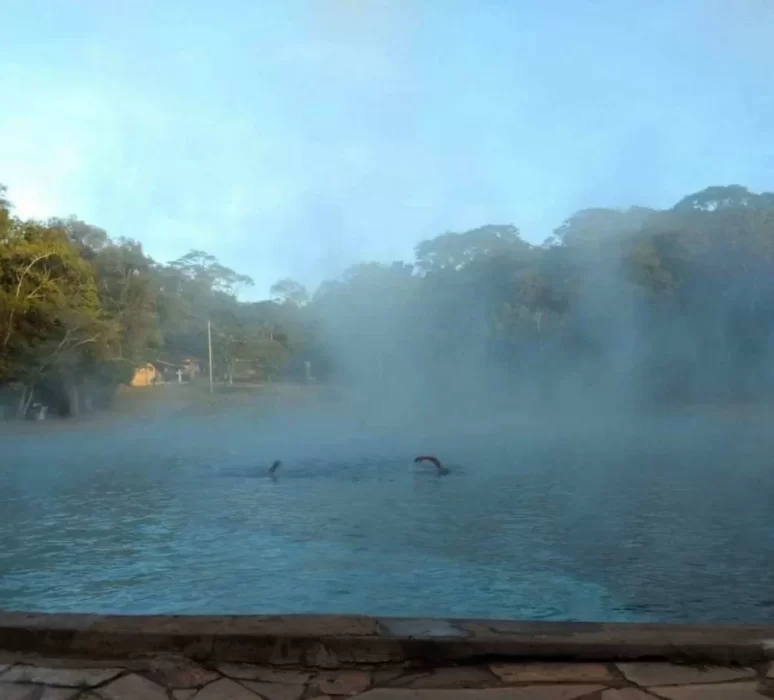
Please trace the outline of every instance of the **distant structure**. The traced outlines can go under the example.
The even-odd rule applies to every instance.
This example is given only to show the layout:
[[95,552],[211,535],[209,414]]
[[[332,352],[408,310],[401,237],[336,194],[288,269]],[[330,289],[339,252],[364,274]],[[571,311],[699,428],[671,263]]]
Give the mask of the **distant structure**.
[[157,360],[154,364],[159,368],[160,374],[163,378],[169,381],[177,381],[179,382],[195,380],[201,373],[201,363],[199,359],[189,356],[171,359],[167,358]]
[[170,381],[180,383],[195,380],[201,373],[201,364],[198,359],[190,356],[186,356],[178,359],[159,359],[144,364],[136,369],[130,383],[134,387],[146,387]]
[[130,383],[131,387],[146,387],[151,386],[157,383],[159,379],[159,374],[155,366],[151,363],[147,363],[136,369],[133,377]]

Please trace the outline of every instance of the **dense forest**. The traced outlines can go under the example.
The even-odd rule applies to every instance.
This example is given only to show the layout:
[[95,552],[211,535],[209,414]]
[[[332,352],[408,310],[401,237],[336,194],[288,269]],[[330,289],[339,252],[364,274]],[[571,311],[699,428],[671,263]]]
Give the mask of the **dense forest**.
[[8,399],[9,415],[24,417],[36,396],[61,416],[108,407],[115,393],[144,363],[207,357],[207,321],[211,322],[215,374],[217,381],[304,379],[310,367],[316,381],[365,387],[389,395],[419,388],[438,397],[502,396],[537,402],[589,394],[642,403],[764,399],[774,388],[771,340],[774,310],[774,193],[756,194],[738,185],[709,188],[683,198],[668,210],[586,208],[569,217],[542,245],[529,244],[513,225],[487,225],[461,233],[446,233],[417,244],[413,262],[357,264],[309,294],[302,284],[285,278],[272,287],[270,300],[240,301],[240,292],[253,282],[197,249],[167,264],[150,259],[136,240],[112,239],[104,230],[74,218],[32,222],[15,216],[6,189],[0,186],[0,392]]

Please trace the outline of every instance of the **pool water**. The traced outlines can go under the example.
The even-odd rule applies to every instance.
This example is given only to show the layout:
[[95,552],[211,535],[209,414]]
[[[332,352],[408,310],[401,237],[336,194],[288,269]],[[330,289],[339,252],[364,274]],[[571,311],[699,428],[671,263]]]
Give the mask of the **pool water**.
[[[774,623],[774,441],[766,424],[685,418],[571,429],[498,428],[422,435],[420,431],[373,430],[350,437],[345,426],[303,430],[285,420],[255,427],[247,418],[185,418],[149,426],[81,427],[71,431],[37,430],[0,438],[0,608],[36,611],[172,614],[302,613],[311,612],[577,620]],[[451,474],[438,478],[431,465],[415,465],[411,459],[418,452],[433,452],[450,464]],[[275,480],[265,473],[274,459],[284,459]]]

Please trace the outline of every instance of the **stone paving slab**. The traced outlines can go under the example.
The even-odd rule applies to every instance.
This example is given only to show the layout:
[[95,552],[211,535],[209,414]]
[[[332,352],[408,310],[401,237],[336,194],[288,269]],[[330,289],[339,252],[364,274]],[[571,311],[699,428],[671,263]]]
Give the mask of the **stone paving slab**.
[[602,692],[600,696],[600,700],[653,700],[654,696],[644,690],[636,688],[620,688],[618,689],[607,689]]
[[763,700],[766,696],[759,692],[760,686],[754,682],[745,682],[745,683],[681,686],[665,688],[651,688],[652,692],[657,696],[670,700]]
[[70,700],[76,697],[79,691],[75,689],[53,688],[41,688],[41,686],[19,685],[7,684],[0,682],[0,698],[3,700]]
[[1,675],[4,682],[19,683],[29,683],[56,686],[75,687],[91,687],[99,685],[110,679],[122,674],[123,668],[91,669],[53,668],[40,667],[20,664],[13,667]]
[[770,677],[771,667],[766,663],[751,667],[716,666],[705,667],[657,662],[505,662],[439,666],[406,664],[334,669],[241,664],[212,665],[183,657],[137,657],[124,661],[113,659],[110,667],[87,668],[83,659],[42,658],[17,654],[15,658],[7,657],[0,674],[0,700],[346,700],[530,700],[753,700],[774,699],[774,679]]
[[570,682],[601,683],[613,681],[618,677],[608,665],[597,663],[564,663],[560,662],[538,663],[532,663],[508,663],[492,664],[491,669],[496,676],[505,683],[550,682]]
[[167,659],[157,660],[151,661],[151,669],[147,674],[148,678],[160,685],[175,689],[187,689],[200,687],[219,678],[221,674],[216,671],[207,669],[197,664],[189,662],[176,662]]
[[168,700],[167,690],[163,686],[159,685],[140,675],[132,673],[110,682],[106,685],[94,691],[98,697],[108,700]]
[[456,667],[435,669],[430,673],[419,675],[403,685],[413,689],[432,689],[455,688],[459,689],[472,688],[484,688],[502,685],[502,681],[488,667],[464,666]]
[[200,690],[194,697],[194,700],[260,700],[260,696],[255,693],[246,687],[230,679],[224,678],[216,681]]
[[244,681],[243,684],[261,698],[268,700],[299,700],[306,693],[306,687],[303,685],[280,685],[271,683],[248,681]]
[[298,684],[305,685],[312,676],[313,672],[294,669],[285,669],[268,666],[241,664],[224,664],[217,666],[218,670],[222,675],[241,680],[263,681],[268,683],[293,685]]
[[503,688],[498,688],[478,690],[467,689],[461,690],[410,690],[374,689],[360,696],[364,700],[574,700],[578,698],[589,697],[594,693],[603,689],[602,686],[584,685],[546,685],[542,686]]
[[172,691],[172,696],[173,700],[190,700],[199,692],[195,689],[179,689]]
[[665,663],[617,663],[618,667],[626,678],[640,686],[661,686],[714,683],[724,681],[731,681],[750,678],[756,675],[755,671],[751,668],[734,668],[714,666],[695,667]]
[[315,676],[313,682],[322,694],[331,695],[355,695],[363,692],[373,683],[370,671],[360,670],[344,670],[336,672],[324,672]]

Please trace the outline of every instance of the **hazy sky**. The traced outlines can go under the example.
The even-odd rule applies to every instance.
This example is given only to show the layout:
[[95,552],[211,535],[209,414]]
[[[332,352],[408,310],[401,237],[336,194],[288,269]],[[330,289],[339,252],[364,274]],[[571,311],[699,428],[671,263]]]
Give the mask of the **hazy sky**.
[[669,205],[685,194],[711,184],[741,183],[756,189],[774,189],[774,1],[768,0],[175,0],[0,0],[0,176],[22,216],[76,215],[117,235],[140,239],[152,256],[165,261],[196,247],[216,254],[223,262],[255,278],[259,296],[274,279],[289,275],[312,284],[358,260],[406,258],[420,239],[487,223],[515,223],[529,240],[541,240],[570,213],[585,206]]

